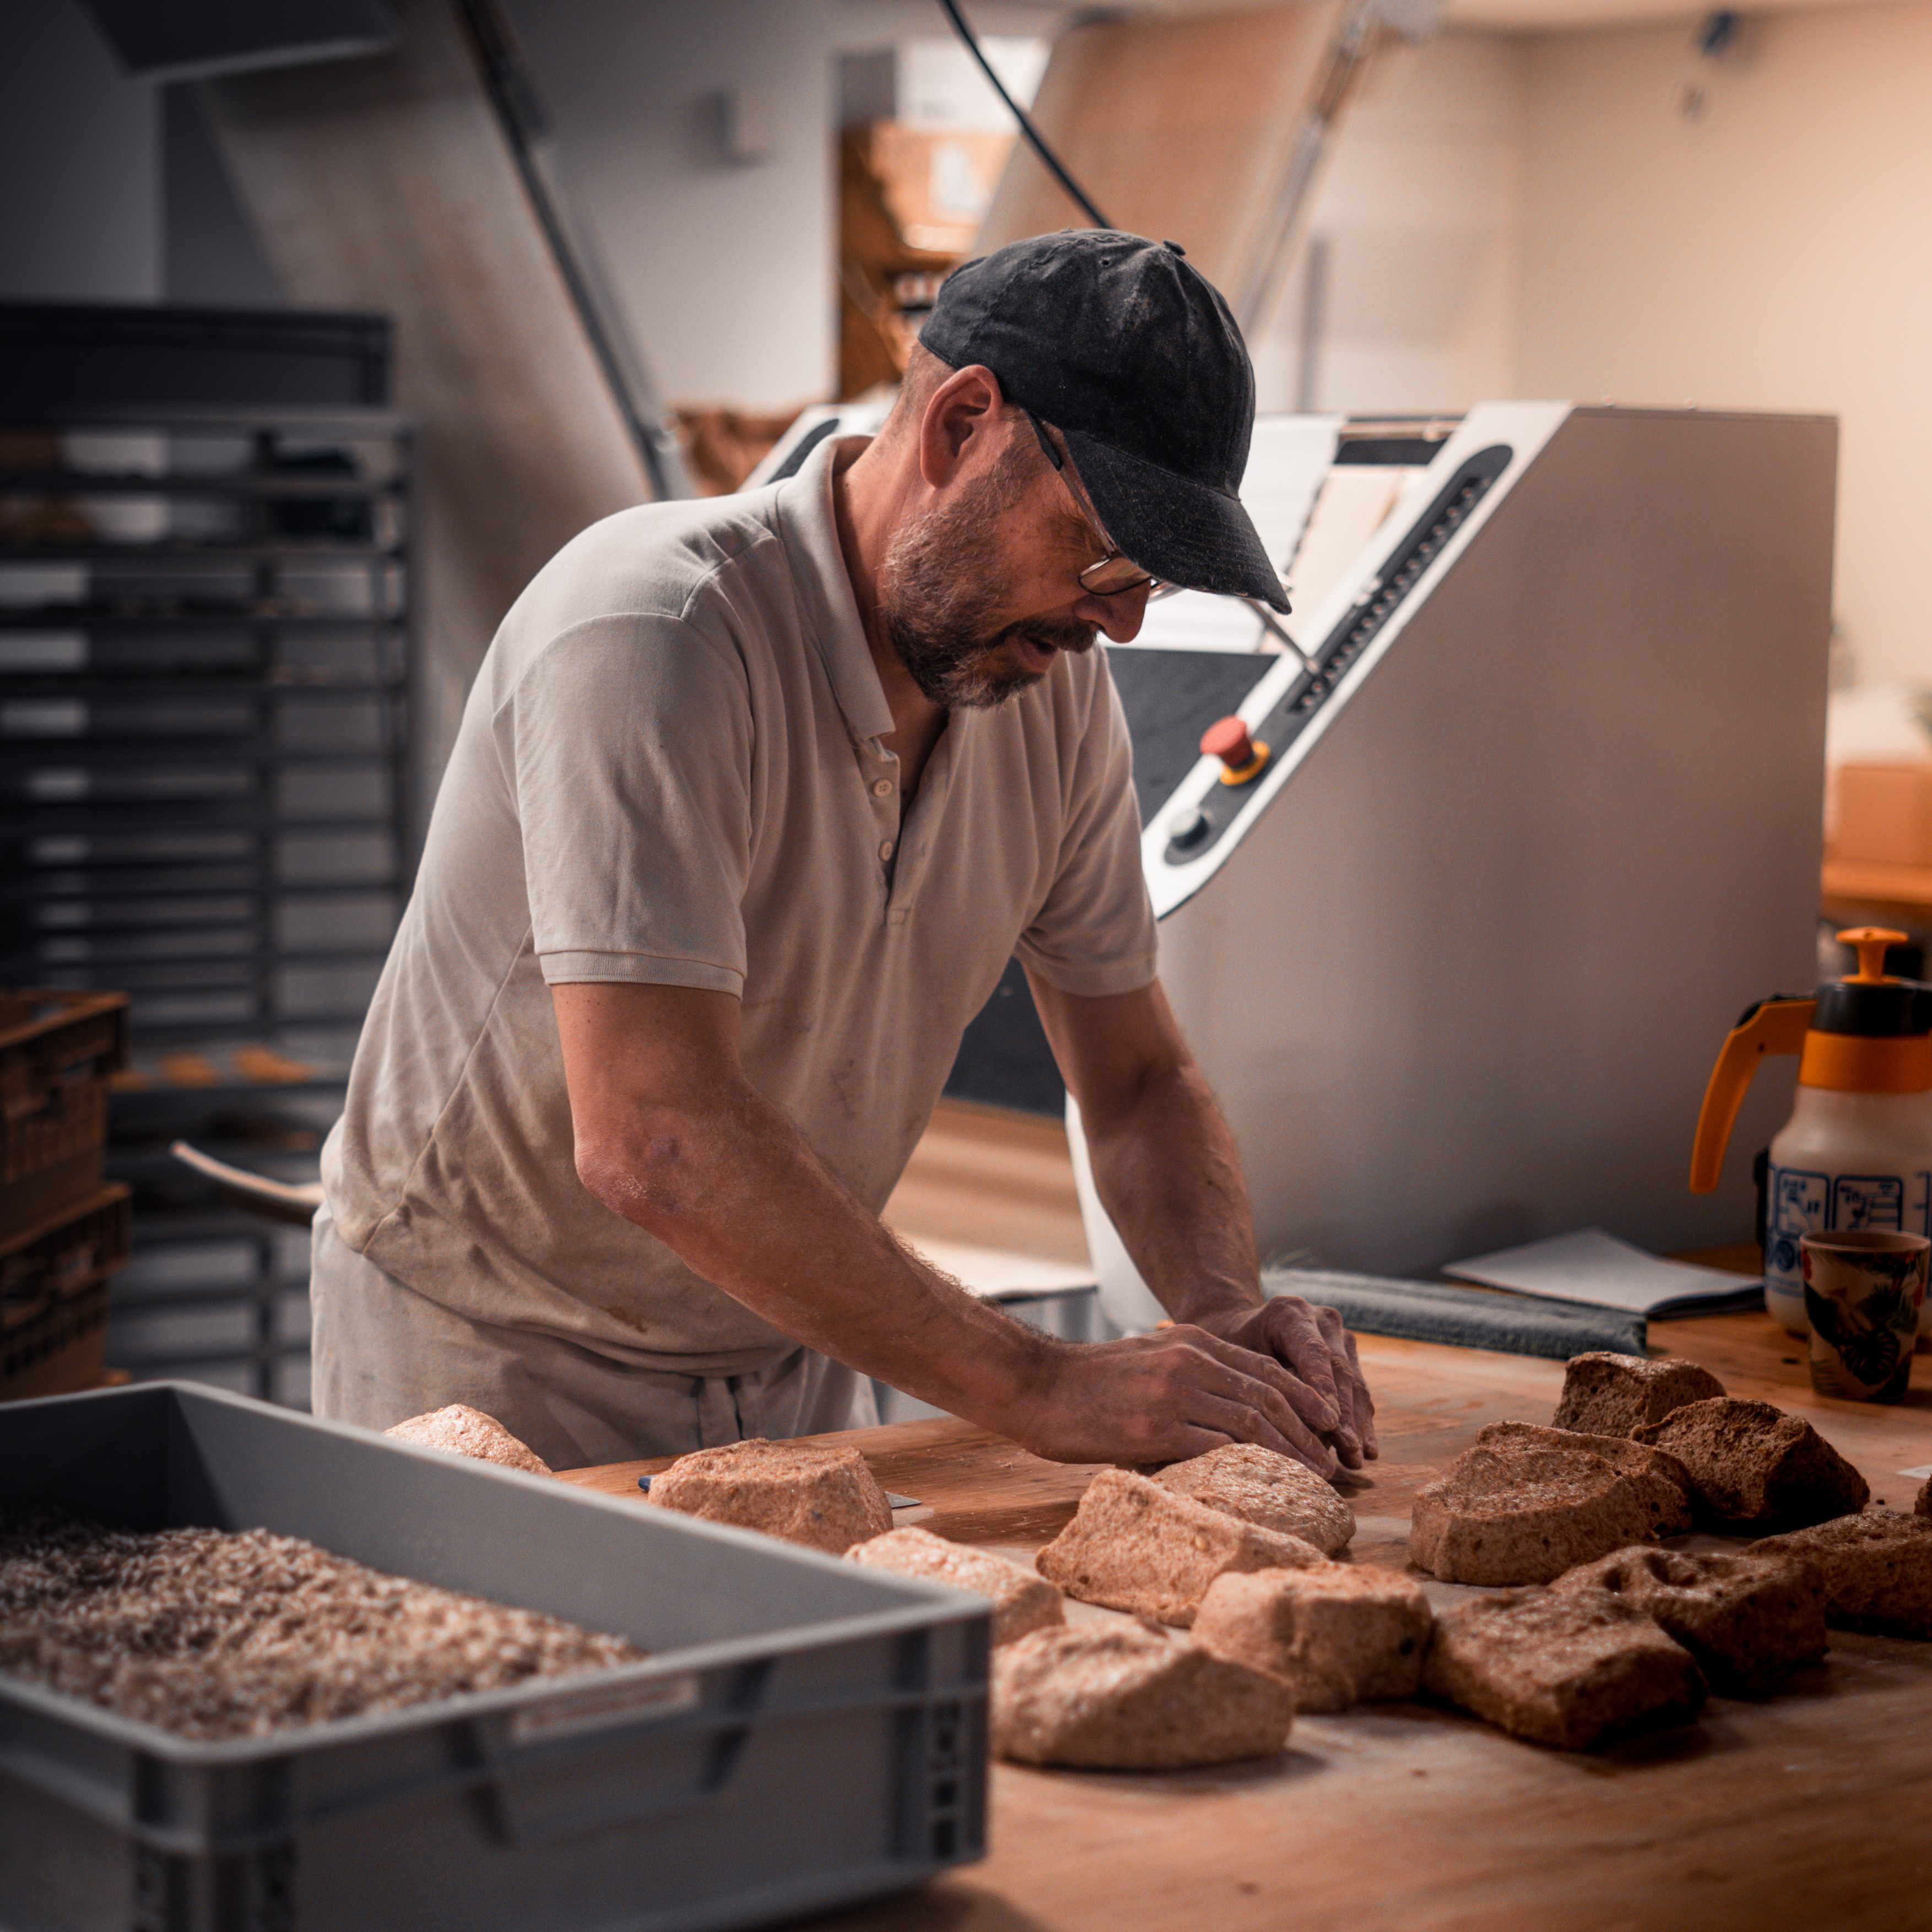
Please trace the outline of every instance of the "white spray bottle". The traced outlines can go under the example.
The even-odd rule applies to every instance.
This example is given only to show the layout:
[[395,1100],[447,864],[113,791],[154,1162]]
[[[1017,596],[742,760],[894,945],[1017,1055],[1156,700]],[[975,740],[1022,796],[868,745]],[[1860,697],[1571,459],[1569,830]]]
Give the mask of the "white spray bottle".
[[[1932,1235],[1932,986],[1886,976],[1882,968],[1886,950],[1906,936],[1880,928],[1855,928],[1838,936],[1858,951],[1858,972],[1805,998],[1774,998],[1749,1009],[1727,1037],[1707,1088],[1695,1138],[1690,1182],[1693,1192],[1714,1190],[1741,1101],[1757,1066],[1768,1054],[1800,1056],[1796,1102],[1790,1120],[1770,1145],[1763,1234],[1766,1306],[1789,1331],[1808,1334],[1798,1242],[1802,1233],[1879,1228]],[[1932,1298],[1929,1297],[1920,1332],[1922,1348],[1932,1336]]]

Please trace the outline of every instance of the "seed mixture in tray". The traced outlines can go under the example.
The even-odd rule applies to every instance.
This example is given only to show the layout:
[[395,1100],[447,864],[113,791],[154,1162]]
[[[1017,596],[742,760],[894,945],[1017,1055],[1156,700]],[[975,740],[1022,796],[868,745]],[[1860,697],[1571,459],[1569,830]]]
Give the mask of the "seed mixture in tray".
[[409,1706],[443,1697],[642,1660],[646,1653],[617,1636],[592,1633],[559,1619],[383,1574],[292,1537],[193,1528],[139,1532],[109,1528],[51,1505],[0,1504],[0,1670],[199,1740],[261,1736],[284,1727]]

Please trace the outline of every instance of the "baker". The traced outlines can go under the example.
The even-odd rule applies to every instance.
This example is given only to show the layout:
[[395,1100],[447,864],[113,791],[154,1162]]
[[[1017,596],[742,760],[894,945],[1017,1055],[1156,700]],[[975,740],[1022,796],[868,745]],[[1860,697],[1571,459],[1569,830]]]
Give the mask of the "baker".
[[[434,807],[418,876],[362,1034],[342,1118],[326,1143],[311,1285],[316,1412],[376,1427],[457,1401],[488,1413],[559,1468],[872,1421],[872,1376],[1058,1460],[1148,1463],[1251,1441],[1329,1472],[1376,1453],[1370,1400],[1340,1316],[1291,1297],[1264,1300],[1238,1154],[1160,987],[1125,725],[1096,638],[1132,639],[1157,582],[1287,603],[1238,494],[1252,426],[1252,370],[1226,304],[1175,245],[1090,230],[1026,240],[963,267],[945,282],[881,434],[823,442],[790,480],[737,496],[649,505],[602,520],[565,546],[515,602],[482,664]],[[1174,1327],[1101,1345],[1053,1340],[974,1298],[892,1236],[878,1217],[938,1100],[961,1037],[1016,951],[1086,1130],[1100,1196]]]

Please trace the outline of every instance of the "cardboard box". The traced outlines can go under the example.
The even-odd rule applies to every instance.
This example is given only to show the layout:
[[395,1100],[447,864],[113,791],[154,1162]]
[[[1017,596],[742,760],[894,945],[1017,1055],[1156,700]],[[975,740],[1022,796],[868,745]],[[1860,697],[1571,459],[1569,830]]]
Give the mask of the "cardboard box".
[[878,122],[862,131],[870,166],[881,188],[885,203],[904,242],[914,249],[963,256],[970,250],[1016,138],[1010,134],[962,130],[932,130],[893,122]]
[[1867,862],[1932,867],[1932,763],[1846,764],[1837,770],[1835,810],[1830,854],[1834,859]]

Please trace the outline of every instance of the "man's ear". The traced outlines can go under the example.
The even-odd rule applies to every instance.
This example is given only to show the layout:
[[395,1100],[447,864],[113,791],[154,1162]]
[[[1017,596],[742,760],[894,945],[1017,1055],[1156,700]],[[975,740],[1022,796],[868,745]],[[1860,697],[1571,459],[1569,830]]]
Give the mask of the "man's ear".
[[972,364],[956,371],[929,397],[918,429],[921,476],[929,487],[938,488],[950,484],[976,454],[982,460],[996,448],[1004,400],[998,376],[987,367]]

